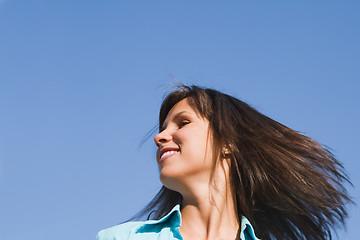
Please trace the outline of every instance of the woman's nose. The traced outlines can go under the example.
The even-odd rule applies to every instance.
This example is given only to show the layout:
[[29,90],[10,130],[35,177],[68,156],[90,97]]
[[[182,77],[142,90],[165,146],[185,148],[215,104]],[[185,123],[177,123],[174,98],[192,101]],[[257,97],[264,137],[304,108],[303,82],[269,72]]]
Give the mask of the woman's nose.
[[171,141],[172,137],[170,134],[164,131],[163,131],[159,133],[154,137],[154,141],[158,148],[159,146],[160,148],[160,145],[168,142]]

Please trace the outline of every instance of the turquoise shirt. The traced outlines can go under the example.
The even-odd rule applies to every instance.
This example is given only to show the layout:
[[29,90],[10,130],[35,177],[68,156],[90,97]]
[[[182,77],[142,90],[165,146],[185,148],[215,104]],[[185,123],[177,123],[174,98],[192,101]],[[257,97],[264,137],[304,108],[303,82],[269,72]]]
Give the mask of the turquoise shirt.
[[[183,240],[179,228],[181,225],[181,220],[180,205],[176,205],[168,214],[159,220],[153,220],[132,222],[128,222],[106,229],[100,231],[96,236],[96,240]],[[241,222],[241,227],[240,238],[243,240],[259,240],[255,235],[253,228],[247,218],[242,217]]]

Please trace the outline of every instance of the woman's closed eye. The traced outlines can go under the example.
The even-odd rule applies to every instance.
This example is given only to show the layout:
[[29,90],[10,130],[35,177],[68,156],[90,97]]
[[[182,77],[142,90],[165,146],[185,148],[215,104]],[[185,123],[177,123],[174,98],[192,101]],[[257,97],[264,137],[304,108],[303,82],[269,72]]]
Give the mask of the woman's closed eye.
[[179,122],[178,127],[181,128],[190,123],[190,121],[188,120],[183,120]]

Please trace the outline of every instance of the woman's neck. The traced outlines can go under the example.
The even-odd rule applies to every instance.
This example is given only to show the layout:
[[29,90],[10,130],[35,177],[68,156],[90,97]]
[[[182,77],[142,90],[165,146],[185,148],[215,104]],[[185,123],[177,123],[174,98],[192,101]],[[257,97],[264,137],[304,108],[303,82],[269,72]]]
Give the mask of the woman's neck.
[[197,189],[189,194],[183,195],[184,200],[183,201],[181,211],[182,219],[182,223],[180,230],[184,240],[192,239],[207,240],[230,240],[239,239],[239,228],[240,224],[231,193],[230,185],[227,179],[220,174],[216,174],[212,185],[206,184],[197,184]]

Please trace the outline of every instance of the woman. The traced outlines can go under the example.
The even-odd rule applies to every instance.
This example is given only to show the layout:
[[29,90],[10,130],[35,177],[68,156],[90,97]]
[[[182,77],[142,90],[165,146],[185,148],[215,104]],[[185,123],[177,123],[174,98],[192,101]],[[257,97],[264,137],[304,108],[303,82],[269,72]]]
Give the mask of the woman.
[[342,166],[333,156],[327,148],[313,140],[263,115],[245,103],[235,98],[212,89],[206,89],[195,86],[181,86],[166,97],[161,106],[159,117],[159,132],[154,139],[157,149],[157,161],[160,171],[160,179],[164,186],[157,195],[142,212],[143,214],[151,212],[153,220],[142,222],[128,222],[99,232],[97,240],[124,239],[217,239],[246,240],[267,239],[331,239],[331,230],[334,226],[343,225],[347,215],[345,204],[351,201],[342,183],[348,182]]

